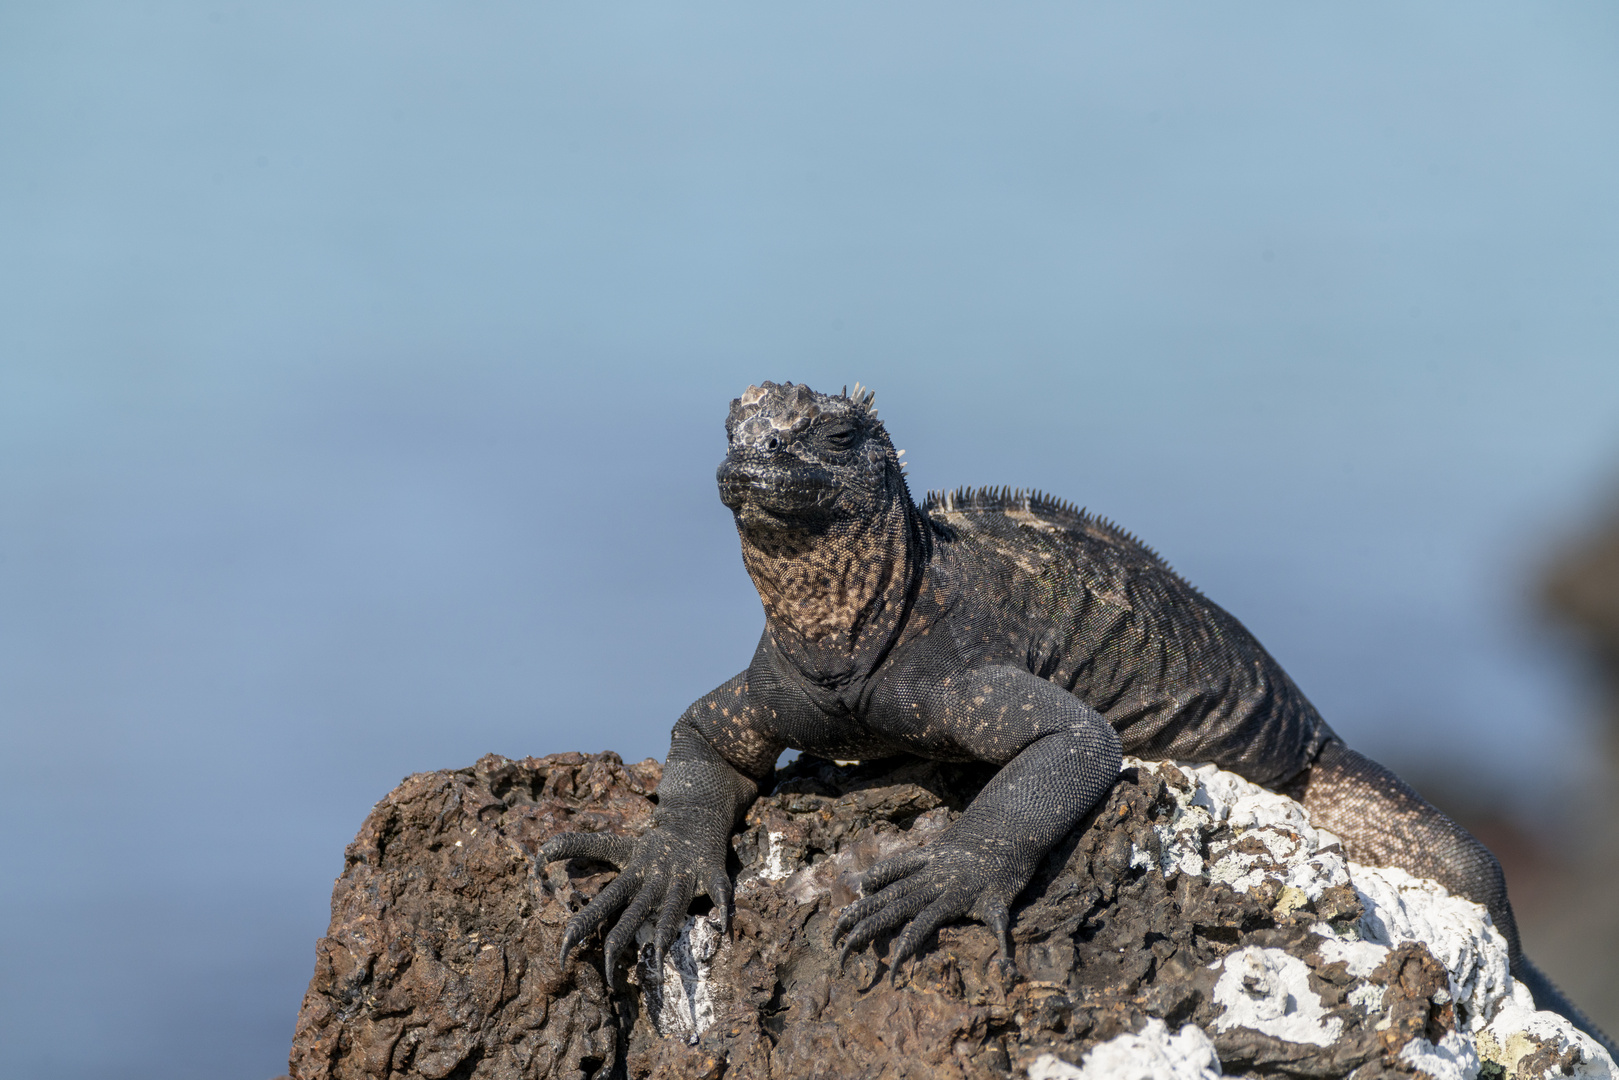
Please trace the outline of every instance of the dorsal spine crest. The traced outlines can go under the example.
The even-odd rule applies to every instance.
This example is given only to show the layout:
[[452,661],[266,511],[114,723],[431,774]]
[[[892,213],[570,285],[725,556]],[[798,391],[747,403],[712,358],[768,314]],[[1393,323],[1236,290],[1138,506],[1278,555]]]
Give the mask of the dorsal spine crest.
[[983,486],[976,488],[965,486],[946,491],[929,491],[924,498],[922,509],[927,513],[1000,512],[1015,510],[1036,514],[1074,528],[1097,531],[1122,544],[1140,551],[1168,570],[1173,570],[1157,551],[1109,519],[1092,513],[1085,508],[1035,489]]

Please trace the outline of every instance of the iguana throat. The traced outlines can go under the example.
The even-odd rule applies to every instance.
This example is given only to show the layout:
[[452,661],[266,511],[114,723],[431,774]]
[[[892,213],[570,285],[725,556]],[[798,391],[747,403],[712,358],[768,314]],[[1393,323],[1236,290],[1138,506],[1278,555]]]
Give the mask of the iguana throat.
[[815,680],[834,685],[855,676],[886,652],[926,559],[922,516],[909,497],[898,456],[875,413],[870,392],[825,396],[800,385],[765,383],[734,400],[727,422],[729,453],[717,472],[721,497],[734,514],[745,564],[763,603],[773,641]]
[[787,632],[808,643],[855,648],[867,638],[866,632],[888,611],[901,605],[917,564],[913,533],[905,507],[895,506],[876,521],[837,519],[823,528],[768,528],[738,523],[743,559],[774,630]]

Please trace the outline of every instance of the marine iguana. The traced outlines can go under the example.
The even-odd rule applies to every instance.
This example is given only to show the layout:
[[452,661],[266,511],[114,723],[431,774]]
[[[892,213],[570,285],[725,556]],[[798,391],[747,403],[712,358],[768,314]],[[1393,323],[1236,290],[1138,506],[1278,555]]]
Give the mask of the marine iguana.
[[724,926],[732,895],[726,864],[729,836],[788,746],[827,758],[868,758],[900,753],[1002,766],[954,824],[925,848],[881,860],[863,876],[862,897],[846,906],[836,924],[845,955],[892,931],[891,970],[895,971],[945,923],[971,917],[990,927],[1010,968],[1010,908],[1042,860],[1103,796],[1119,775],[1121,755],[1211,762],[1301,801],[1316,824],[1337,834],[1354,861],[1404,868],[1484,905],[1509,944],[1513,974],[1529,986],[1539,1006],[1556,1011],[1615,1048],[1523,955],[1499,863],[1485,847],[1386,769],[1347,747],[1253,635],[1137,539],[1107,521],[1046,495],[1004,489],[931,493],[918,507],[869,390],[830,395],[767,381],[732,401],[726,424],[729,448],[717,474],[721,500],[734,514],[746,567],[764,605],[766,627],[748,668],[693,704],[675,724],[652,829],[639,838],[570,832],[548,841],[538,856],[544,862],[577,857],[613,862],[622,872],[565,927],[562,956],[622,909],[605,942],[606,976],[649,918],[659,965],[697,893],[706,892]]

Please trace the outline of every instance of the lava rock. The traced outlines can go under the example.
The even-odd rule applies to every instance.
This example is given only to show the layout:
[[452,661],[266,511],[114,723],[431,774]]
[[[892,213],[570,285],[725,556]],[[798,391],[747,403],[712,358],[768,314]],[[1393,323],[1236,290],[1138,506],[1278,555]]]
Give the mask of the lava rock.
[[557,963],[565,922],[614,877],[612,867],[577,860],[536,867],[534,854],[552,834],[577,829],[635,835],[650,827],[660,766],[607,753],[510,760],[491,754],[469,769],[414,775],[376,806],[348,850],[297,1027],[289,1067],[296,1080],[592,1078],[1209,1076],[1236,1073],[1314,1077],[1614,1075],[1599,1046],[1532,1004],[1507,974],[1505,946],[1481,908],[1400,872],[1353,866],[1296,803],[1212,767],[1131,761],[1105,801],[1046,860],[1014,910],[1015,973],[999,963],[992,934],[975,923],[944,927],[922,955],[892,972],[884,939],[840,966],[832,926],[866,868],[887,855],[926,843],[958,816],[994,769],[902,759],[846,765],[805,757],[784,769],[734,837],[735,911],[728,935],[700,900],[659,970],[643,928],[640,957],[606,984],[599,940],[582,944],[565,968]]

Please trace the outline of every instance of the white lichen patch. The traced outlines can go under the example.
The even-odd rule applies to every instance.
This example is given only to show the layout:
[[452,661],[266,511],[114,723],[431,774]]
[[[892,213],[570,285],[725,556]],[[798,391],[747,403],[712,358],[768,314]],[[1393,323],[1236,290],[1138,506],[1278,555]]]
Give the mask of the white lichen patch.
[[[1549,1080],[1554,1076],[1569,1076],[1594,1080],[1619,1080],[1619,1072],[1610,1056],[1590,1037],[1556,1014],[1535,1011],[1531,994],[1521,983],[1515,983],[1512,995],[1504,1001],[1491,1022],[1476,1035],[1477,1052],[1483,1060],[1501,1066],[1509,1077],[1525,1080]],[[1543,1060],[1548,1049],[1555,1060],[1535,1069],[1529,1068],[1529,1060],[1539,1055]]]
[[1309,967],[1303,960],[1276,948],[1247,947],[1235,951],[1211,967],[1223,970],[1213,990],[1214,1001],[1225,1009],[1214,1024],[1221,1033],[1240,1026],[1289,1042],[1328,1046],[1342,1033],[1343,1020],[1327,1016],[1320,997],[1309,985]]
[[[1313,902],[1330,886],[1353,883],[1366,910],[1358,928],[1344,935],[1323,922],[1315,929],[1328,939],[1321,949],[1324,963],[1344,961],[1353,977],[1365,979],[1394,947],[1408,940],[1422,941],[1449,972],[1451,993],[1470,1031],[1484,1027],[1510,986],[1506,944],[1481,906],[1448,894],[1444,887],[1401,871],[1347,863],[1333,834],[1314,828],[1301,804],[1212,766],[1177,763],[1176,768],[1192,783],[1189,791],[1170,785],[1176,808],[1155,826],[1163,849],[1158,866],[1167,874],[1195,871],[1246,893],[1268,879],[1281,887],[1282,904],[1295,911],[1301,904],[1286,904],[1292,890]],[[1136,848],[1132,853],[1132,865],[1151,865],[1151,854]],[[1157,764],[1128,758],[1127,763],[1148,772],[1158,772]],[[1371,1002],[1370,991],[1361,994],[1356,1004]]]
[[[1161,846],[1156,867],[1169,877],[1183,872],[1207,877],[1212,881],[1229,883],[1236,891],[1250,891],[1268,879],[1275,882],[1294,909],[1319,898],[1327,887],[1346,884],[1350,877],[1335,836],[1312,827],[1301,805],[1211,765],[1179,763],[1176,767],[1191,784],[1190,791],[1171,783],[1168,789],[1175,803],[1168,816],[1153,825]],[[1132,866],[1153,868],[1154,854],[1137,847],[1132,850]],[[1124,766],[1157,773],[1158,764],[1127,757]]]
[[791,851],[783,842],[784,838],[780,833],[765,832],[766,850],[764,860],[759,872],[760,876],[766,880],[777,881],[786,879],[797,869],[800,861],[798,853]]
[[1351,874],[1365,909],[1357,929],[1360,941],[1393,948],[1407,941],[1421,941],[1449,973],[1451,995],[1468,1030],[1477,1031],[1488,1023],[1512,987],[1506,942],[1481,906],[1450,894],[1443,887],[1429,880],[1416,878],[1397,868],[1378,868],[1351,864]]
[[[679,1038],[692,1042],[714,1022],[715,1008],[711,964],[723,941],[717,922],[708,916],[689,916],[677,938],[665,954],[661,972],[653,973],[645,963],[642,968],[645,1005],[660,1035]],[[643,923],[637,932],[637,943],[645,947],[653,939],[652,923]]]
[[1481,1063],[1473,1042],[1460,1032],[1452,1031],[1445,1034],[1437,1046],[1424,1037],[1417,1037],[1406,1044],[1399,1053],[1399,1059],[1418,1074],[1436,1080],[1473,1080],[1480,1075]]
[[1161,1019],[1150,1019],[1140,1033],[1121,1035],[1095,1046],[1081,1058],[1081,1064],[1076,1066],[1050,1053],[1039,1056],[1027,1069],[1029,1080],[1206,1080],[1223,1075],[1213,1043],[1201,1029],[1189,1023],[1173,1034]]
[[[1455,1004],[1458,1030],[1445,1033],[1437,1045],[1419,1036],[1399,1053],[1403,1063],[1432,1080],[1473,1080],[1485,1062],[1502,1066],[1508,1077],[1528,1080],[1559,1075],[1619,1080],[1619,1069],[1600,1044],[1557,1014],[1535,1010],[1529,991],[1510,977],[1506,943],[1482,907],[1401,870],[1347,863],[1333,834],[1313,828],[1301,805],[1209,765],[1176,764],[1183,780],[1164,772],[1159,764],[1127,758],[1125,765],[1167,778],[1175,807],[1155,824],[1160,852],[1132,848],[1132,865],[1173,875],[1189,872],[1248,892],[1267,880],[1281,886],[1275,908],[1281,916],[1317,900],[1329,885],[1352,884],[1365,912],[1350,928],[1317,922],[1319,964],[1342,964],[1357,984],[1346,988],[1343,1000],[1371,1019],[1384,1008],[1385,988],[1368,979],[1393,949],[1408,941],[1420,942],[1447,971],[1448,987],[1435,994],[1434,1005]],[[1341,1033],[1343,1020],[1326,1014],[1308,983],[1309,964],[1280,950],[1251,947],[1235,951],[1222,961],[1214,995],[1224,1010],[1213,1026],[1220,1033],[1242,1026],[1290,1042],[1327,1046]],[[1129,1041],[1134,1035],[1111,1041],[1112,1053],[1143,1055],[1144,1076],[1179,1076],[1152,1064],[1158,1052]],[[1041,1074],[1052,1077],[1080,1076],[1079,1068],[1047,1055],[1054,1066],[1073,1071]],[[1129,1065],[1111,1066],[1131,1075]]]
[[1346,969],[1352,977],[1363,978],[1370,975],[1386,957],[1389,951],[1389,946],[1359,939],[1358,930],[1346,937],[1340,937],[1329,924],[1318,924],[1313,928],[1325,938],[1319,949],[1323,964],[1331,964],[1341,961],[1345,963]]
[[1386,988],[1372,983],[1363,983],[1348,991],[1345,997],[1346,1001],[1368,1015],[1381,1011],[1386,994]]

